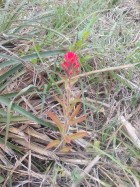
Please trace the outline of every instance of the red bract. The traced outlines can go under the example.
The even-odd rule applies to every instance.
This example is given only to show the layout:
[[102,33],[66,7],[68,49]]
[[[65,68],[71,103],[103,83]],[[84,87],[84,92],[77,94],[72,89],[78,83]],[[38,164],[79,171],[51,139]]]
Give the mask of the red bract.
[[80,65],[78,61],[78,56],[73,52],[69,52],[71,51],[67,52],[64,56],[64,61],[61,65],[61,66],[64,71],[66,75],[71,76],[77,74],[79,71]]

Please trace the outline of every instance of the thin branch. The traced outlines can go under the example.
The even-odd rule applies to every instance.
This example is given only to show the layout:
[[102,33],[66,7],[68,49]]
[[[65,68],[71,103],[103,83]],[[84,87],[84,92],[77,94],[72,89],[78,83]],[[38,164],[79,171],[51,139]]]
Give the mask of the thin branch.
[[[82,77],[86,77],[94,74],[99,73],[110,71],[121,70],[121,69],[132,68],[139,64],[140,64],[140,62],[134,64],[130,64],[119,66],[106,68],[97,70],[95,70],[88,72],[77,75],[71,78],[72,79],[76,79]],[[53,85],[58,85],[64,83],[64,80],[59,80],[61,81],[58,81],[52,84]]]

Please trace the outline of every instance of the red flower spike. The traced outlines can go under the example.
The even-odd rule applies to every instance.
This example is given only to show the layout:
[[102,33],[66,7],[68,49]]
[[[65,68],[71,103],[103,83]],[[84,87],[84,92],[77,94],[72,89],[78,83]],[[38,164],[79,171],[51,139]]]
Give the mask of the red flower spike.
[[73,52],[69,52],[71,51],[67,52],[64,56],[64,61],[61,65],[62,68],[67,76],[72,76],[78,73],[79,71],[80,65],[78,61],[78,56]]

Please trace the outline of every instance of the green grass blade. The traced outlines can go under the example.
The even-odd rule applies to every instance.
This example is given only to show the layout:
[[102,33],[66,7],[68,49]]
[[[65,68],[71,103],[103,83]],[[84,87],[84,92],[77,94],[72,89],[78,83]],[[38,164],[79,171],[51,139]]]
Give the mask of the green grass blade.
[[[40,119],[29,112],[28,112],[21,107],[15,104],[13,104],[11,108],[13,110],[17,112],[23,116],[27,117],[28,119],[44,126],[50,128],[54,130],[58,129],[57,128],[41,119]],[[9,106],[10,102],[10,100],[5,98],[6,97],[0,96],[0,103],[5,105],[8,106]]]
[[22,95],[28,91],[33,88],[37,88],[33,85],[28,85],[30,86],[26,87],[19,92],[12,100],[8,106],[7,111],[7,120],[6,129],[5,142],[5,146],[7,141],[8,138],[9,128],[11,120],[11,112],[12,106],[14,101],[17,97]]
[[[63,49],[61,50],[56,50],[44,52],[40,52],[39,54],[41,58],[44,58],[49,56],[61,54],[62,52],[62,54],[66,52],[67,51]],[[18,59],[14,60],[9,60],[2,63],[0,63],[0,68],[3,68],[7,66],[18,64],[20,63],[20,60]],[[35,54],[32,54],[21,57],[21,62],[25,61],[23,62],[31,61],[33,59],[38,58],[38,54],[34,53]],[[7,58],[9,58],[8,55]]]
[[[15,145],[11,144],[13,143],[7,142],[7,146],[14,150],[23,155],[23,153],[21,152],[19,147]],[[3,144],[4,146],[4,140],[0,135],[0,144]]]
[[18,64],[20,65],[15,65],[14,67],[10,68],[10,70],[5,73],[4,74],[0,76],[0,83],[13,74],[22,67],[22,64]]
[[[25,117],[21,116],[11,116],[10,118],[10,122],[22,122],[27,121],[29,120]],[[2,125],[2,123],[7,123],[7,117],[1,117],[0,115],[0,125]]]
[[18,93],[19,92],[15,92],[11,93],[3,94],[0,96],[7,98],[11,98],[15,97]]

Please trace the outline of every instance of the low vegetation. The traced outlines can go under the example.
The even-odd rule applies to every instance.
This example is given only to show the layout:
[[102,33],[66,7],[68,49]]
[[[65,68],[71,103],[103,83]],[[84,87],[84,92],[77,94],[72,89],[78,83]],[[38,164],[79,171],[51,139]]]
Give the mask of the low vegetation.
[[[45,187],[115,187],[140,187],[140,124],[140,3],[136,0],[109,0],[105,1],[101,0],[64,0],[60,1],[56,0],[25,0],[23,1],[11,0],[0,1],[0,186],[5,187],[18,187],[22,186]],[[69,53],[74,56],[74,61],[67,57]],[[67,64],[69,59],[72,65]]]

